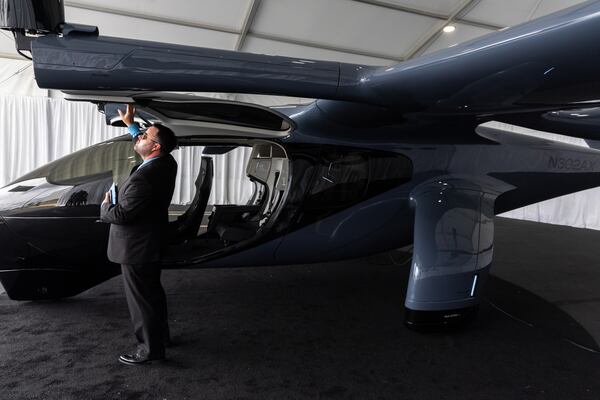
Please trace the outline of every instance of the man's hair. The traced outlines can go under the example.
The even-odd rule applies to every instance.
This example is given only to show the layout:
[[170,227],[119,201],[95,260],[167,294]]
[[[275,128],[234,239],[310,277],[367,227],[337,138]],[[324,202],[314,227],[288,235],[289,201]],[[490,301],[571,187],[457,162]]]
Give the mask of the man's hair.
[[156,123],[152,125],[158,130],[156,135],[157,141],[161,146],[162,151],[167,154],[177,147],[177,139],[173,131],[169,128],[161,124]]

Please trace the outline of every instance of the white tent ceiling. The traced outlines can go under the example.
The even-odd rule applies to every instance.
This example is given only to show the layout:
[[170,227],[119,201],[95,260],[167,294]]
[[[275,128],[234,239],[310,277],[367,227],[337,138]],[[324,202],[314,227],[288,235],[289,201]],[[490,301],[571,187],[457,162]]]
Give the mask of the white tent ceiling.
[[[489,33],[507,26],[512,26],[581,2],[581,0],[295,0],[130,0],[65,0],[65,15],[68,22],[99,26],[102,35],[142,39],[249,52],[341,61],[374,65],[388,65]],[[2,31],[0,38],[0,57],[17,58],[12,39],[8,33]],[[442,33],[441,29],[450,23],[457,28],[453,33]]]

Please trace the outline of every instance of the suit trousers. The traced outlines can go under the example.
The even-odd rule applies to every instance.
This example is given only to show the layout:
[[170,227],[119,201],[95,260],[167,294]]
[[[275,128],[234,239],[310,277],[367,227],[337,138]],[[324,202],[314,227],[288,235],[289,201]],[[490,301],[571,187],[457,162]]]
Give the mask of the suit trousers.
[[125,293],[132,323],[134,328],[135,335],[139,344],[139,349],[150,358],[162,358],[165,354],[164,343],[170,339],[168,326],[166,296],[160,280],[161,270],[159,263],[148,263],[144,264],[121,264]]

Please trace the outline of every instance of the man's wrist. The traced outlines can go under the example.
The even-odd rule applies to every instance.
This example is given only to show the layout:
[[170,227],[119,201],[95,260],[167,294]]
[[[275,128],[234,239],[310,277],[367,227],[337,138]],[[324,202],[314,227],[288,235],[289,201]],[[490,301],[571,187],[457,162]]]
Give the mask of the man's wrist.
[[140,128],[138,123],[134,122],[127,127],[129,134],[135,139],[141,132],[140,133]]

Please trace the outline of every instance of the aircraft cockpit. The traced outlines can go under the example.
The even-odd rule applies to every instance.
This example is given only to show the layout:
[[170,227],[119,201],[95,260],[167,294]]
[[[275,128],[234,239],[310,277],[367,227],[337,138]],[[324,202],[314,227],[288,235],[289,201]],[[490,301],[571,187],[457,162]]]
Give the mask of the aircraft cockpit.
[[[223,144],[202,146],[201,151],[193,146],[182,146],[182,152],[179,156],[185,165],[187,158],[198,158],[197,154],[201,154],[198,172],[193,184],[195,193],[190,201],[174,199],[184,204],[173,204],[171,208],[170,236],[171,250],[166,262],[187,262],[185,254],[193,254],[193,258],[253,239],[268,229],[269,223],[282,204],[288,186],[289,174],[289,161],[283,148],[273,143],[251,141],[242,145]],[[180,172],[177,185],[192,185],[191,180],[184,177],[185,172]],[[240,170],[239,165],[245,165],[245,171]],[[232,168],[233,162],[238,166]]]

